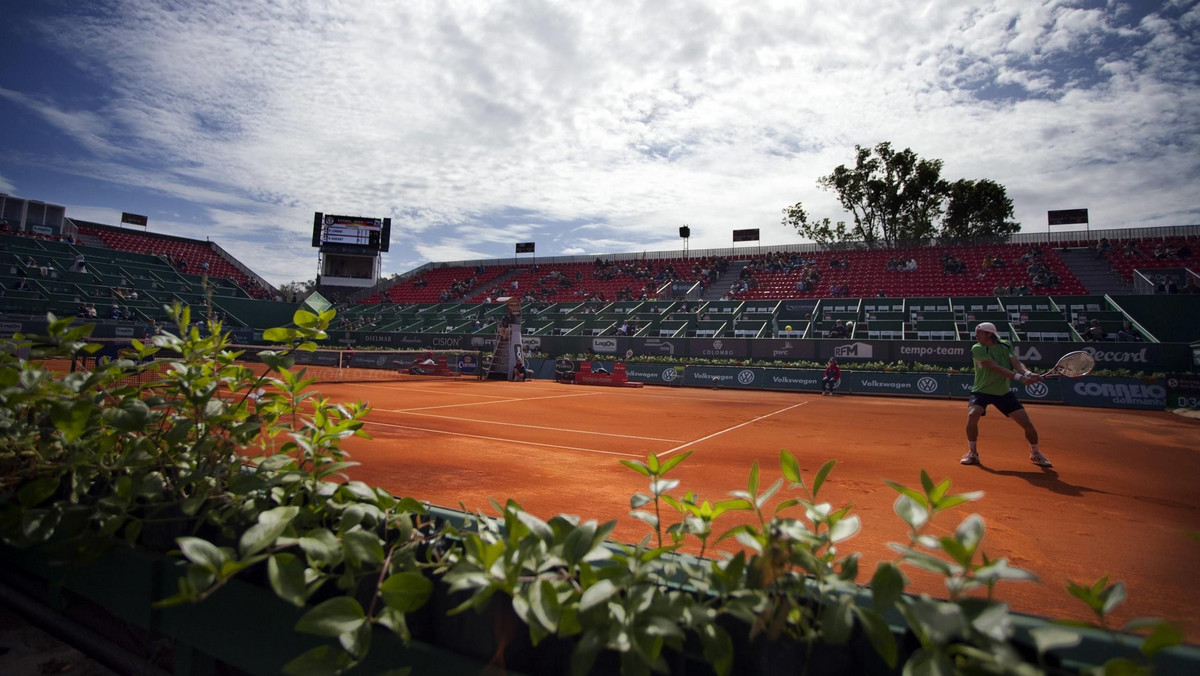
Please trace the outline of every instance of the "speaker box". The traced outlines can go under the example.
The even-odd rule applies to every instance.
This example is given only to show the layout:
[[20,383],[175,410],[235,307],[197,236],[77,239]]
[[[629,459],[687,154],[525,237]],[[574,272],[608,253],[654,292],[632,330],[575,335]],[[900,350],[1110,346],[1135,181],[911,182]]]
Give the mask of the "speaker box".
[[313,225],[312,242],[312,247],[321,247],[321,239],[323,218],[323,214],[320,212],[315,212]]
[[683,226],[679,228],[679,233],[680,237],[685,238],[690,237],[690,228],[687,226]]
[[388,253],[390,244],[391,218],[383,218],[379,251]]

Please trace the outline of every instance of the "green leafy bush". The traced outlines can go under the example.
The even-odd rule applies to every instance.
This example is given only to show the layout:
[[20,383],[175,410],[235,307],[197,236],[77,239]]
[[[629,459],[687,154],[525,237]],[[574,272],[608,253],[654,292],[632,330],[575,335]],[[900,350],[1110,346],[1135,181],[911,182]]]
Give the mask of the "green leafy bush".
[[[73,360],[95,349],[86,342],[91,329],[52,318],[46,336],[16,336],[0,348],[0,539],[9,548],[37,547],[63,561],[96,556],[115,546],[168,549],[188,563],[175,594],[158,602],[159,607],[202,602],[238,576],[258,570],[276,596],[305,610],[294,630],[328,640],[288,663],[288,674],[341,673],[366,657],[376,625],[409,642],[409,614],[425,605],[439,583],[461,599],[453,614],[504,603],[524,622],[534,646],[553,636],[572,641],[569,671],[587,674],[605,650],[616,655],[624,674],[667,670],[671,657],[688,654],[724,675],[747,657],[744,640],[799,645],[806,669],[828,648],[865,641],[886,667],[912,673],[1035,673],[1047,667],[1048,651],[1078,640],[1069,627],[1039,629],[1032,652],[1015,643],[1006,605],[993,597],[999,582],[1033,580],[1033,575],[982,553],[984,523],[971,514],[949,535],[930,535],[935,516],[981,496],[951,493],[948,479],[936,484],[922,471],[920,489],[889,482],[898,495],[894,510],[910,527],[909,542],[894,545],[897,560],[877,565],[867,598],[857,583],[860,557],[843,549],[862,525],[850,506],[835,507],[819,497],[834,462],[805,478],[791,452],[779,453],[779,477],[766,486],[755,463],[744,486],[715,501],[703,499],[667,475],[690,455],[622,462],[647,480],[648,491],[631,496],[631,515],[647,524],[650,534],[633,546],[607,541],[615,525],[560,515],[544,521],[510,502],[458,525],[434,521],[423,504],[349,479],[342,472],[353,464],[339,446],[346,437],[361,436],[369,409],[361,403],[334,403],[308,390],[313,381],[294,369],[293,352],[313,349],[334,316],[298,311],[292,327],[268,330],[263,337],[286,347],[259,353],[264,373],[242,364],[218,323],[193,326],[187,308],[171,308],[174,327],[108,364],[67,373],[49,367],[53,360]],[[1126,627],[1151,632],[1140,644],[1144,660],[1106,664],[1117,674],[1148,667],[1157,652],[1183,639],[1173,624],[1148,619]],[[1100,628],[1125,595],[1123,587],[1104,578],[1093,584],[1072,584],[1071,592],[1093,609]],[[905,595],[905,565],[932,571],[946,578],[948,600]],[[902,622],[916,646],[899,644],[893,623]],[[975,588],[987,589],[985,599],[966,595]],[[739,513],[739,525],[720,525]]]

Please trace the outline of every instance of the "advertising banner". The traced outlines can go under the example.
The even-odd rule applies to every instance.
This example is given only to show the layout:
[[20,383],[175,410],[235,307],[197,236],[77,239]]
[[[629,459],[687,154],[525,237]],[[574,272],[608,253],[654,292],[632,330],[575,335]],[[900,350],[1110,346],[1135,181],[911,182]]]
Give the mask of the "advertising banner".
[[827,339],[816,341],[816,360],[823,362],[834,356],[844,367],[846,363],[878,361],[888,362],[893,361],[892,352],[890,341],[864,341],[845,339]]
[[944,366],[957,366],[966,367],[970,366],[972,360],[970,350],[973,343],[961,341],[896,341],[893,346],[895,351],[894,360]]
[[1163,378],[1113,378],[1093,379],[1085,378],[1063,381],[1063,399],[1067,404],[1095,407],[1152,410],[1164,410],[1167,403],[1167,390]]
[[626,371],[629,381],[643,383],[649,385],[671,385],[683,378],[683,366],[674,364],[658,363],[643,364],[631,363],[626,365]]
[[761,389],[764,381],[764,369],[758,368],[731,366],[689,366],[685,372],[685,385],[700,387],[736,388],[741,389]]
[[750,357],[749,339],[722,338],[710,339],[695,338],[688,340],[689,346],[689,356],[696,358],[721,359],[745,359]]
[[949,379],[947,374],[937,373],[908,373],[862,372],[843,371],[840,391],[844,392],[939,397],[949,397]]
[[1165,380],[1167,391],[1167,408],[1185,408],[1200,409],[1200,375],[1194,374],[1169,374]]
[[672,357],[681,358],[687,355],[688,351],[687,345],[689,341],[685,339],[669,338],[628,338],[629,349],[633,350],[635,355],[653,357]]
[[751,358],[763,360],[800,360],[813,361],[817,360],[816,341],[793,339],[750,339],[749,344]]
[[[1065,383],[1069,382],[1062,379],[1047,379],[1040,383],[1027,385],[1020,385],[1014,381],[1010,381],[1010,390],[1016,394],[1019,400],[1026,402],[1061,403],[1063,400],[1062,389]],[[956,398],[969,399],[974,382],[974,375],[955,374],[950,376],[951,397]]]
[[823,370],[811,369],[797,369],[765,368],[763,372],[763,388],[773,390],[806,391],[819,391],[822,386],[821,380],[824,374]]

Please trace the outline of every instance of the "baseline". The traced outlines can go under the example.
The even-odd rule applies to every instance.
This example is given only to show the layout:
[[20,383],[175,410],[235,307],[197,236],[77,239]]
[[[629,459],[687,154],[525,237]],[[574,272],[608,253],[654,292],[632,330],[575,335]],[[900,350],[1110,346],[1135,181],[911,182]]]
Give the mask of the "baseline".
[[527,445],[566,450],[634,458],[642,458],[642,455],[595,449],[552,444],[473,434],[389,423],[366,420],[365,425],[375,425],[394,428],[427,432],[452,436],[462,437],[501,442],[518,445]]
[[786,412],[810,402],[804,401],[755,418],[745,422],[718,431],[701,438],[682,444],[657,455],[661,458],[692,445],[698,444],[712,438],[740,428],[770,417]]

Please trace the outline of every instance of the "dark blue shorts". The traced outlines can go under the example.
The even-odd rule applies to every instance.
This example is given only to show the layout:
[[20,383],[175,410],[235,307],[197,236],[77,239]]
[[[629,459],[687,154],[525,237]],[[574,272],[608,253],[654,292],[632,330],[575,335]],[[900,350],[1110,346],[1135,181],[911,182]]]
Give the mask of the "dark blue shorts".
[[983,414],[986,415],[986,411],[988,404],[993,405],[1007,417],[1015,411],[1024,409],[1022,405],[1014,393],[1011,391],[1003,395],[995,395],[977,392],[972,393],[968,402],[969,406],[978,406],[983,409]]

